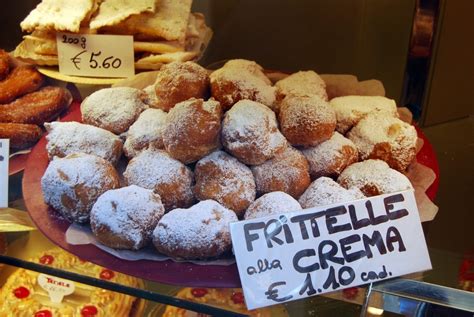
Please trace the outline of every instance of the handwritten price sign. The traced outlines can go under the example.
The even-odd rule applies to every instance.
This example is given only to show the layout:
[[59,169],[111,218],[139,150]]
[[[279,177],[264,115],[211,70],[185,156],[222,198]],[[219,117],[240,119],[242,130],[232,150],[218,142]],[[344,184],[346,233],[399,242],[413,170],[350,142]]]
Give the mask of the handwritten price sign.
[[69,34],[68,33],[57,33],[57,40],[59,64],[59,69],[61,73],[69,75],[101,77],[128,77],[134,75],[134,61],[133,40],[133,36],[111,35]]
[[9,149],[9,139],[0,139],[0,208],[8,208],[8,181]]
[[420,221],[413,191],[396,193],[378,196],[346,203],[313,208],[295,212],[232,223],[231,230],[234,250],[247,306],[251,309],[267,306],[386,279],[415,272],[432,269]]

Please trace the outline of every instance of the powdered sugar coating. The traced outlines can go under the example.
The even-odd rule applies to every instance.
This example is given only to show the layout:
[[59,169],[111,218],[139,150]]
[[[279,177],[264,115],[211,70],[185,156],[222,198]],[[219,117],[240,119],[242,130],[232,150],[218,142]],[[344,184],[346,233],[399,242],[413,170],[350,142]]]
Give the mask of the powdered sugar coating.
[[82,119],[84,123],[90,124],[110,131],[116,134],[120,134],[128,130],[131,125],[138,117],[141,112],[149,107],[141,100],[145,98],[143,91],[133,88],[127,87],[103,88],[95,92],[86,98],[81,105]]
[[234,212],[224,207],[215,201],[211,200],[204,200],[188,209],[175,209],[166,214],[162,217],[153,233],[153,242],[158,251],[174,258],[185,259],[200,259],[216,257],[230,250],[231,246],[231,240],[229,224],[238,220]]
[[397,118],[381,113],[372,113],[363,118],[359,122],[348,134],[349,139],[351,139],[358,148],[360,158],[363,160],[368,158],[385,160],[389,166],[400,171],[404,171],[416,156],[416,143],[418,139],[416,129],[411,125]]
[[114,189],[119,187],[119,177],[113,166],[107,161],[97,156],[80,153],[67,155],[65,158],[55,158],[48,166],[41,180],[41,185],[45,202],[69,220],[82,223],[89,221],[90,211],[93,205],[101,194],[110,189]]
[[209,88],[209,79],[207,70],[196,63],[189,61],[187,62],[173,62],[163,66],[158,73],[156,81],[154,85],[155,91],[156,99],[150,99],[153,103],[153,107],[159,108],[167,112],[171,109],[178,103],[189,99],[190,98],[203,98],[207,97]]
[[98,198],[91,211],[91,226],[93,234],[97,237],[100,242],[112,248],[137,250],[146,245],[151,239],[151,235],[159,220],[164,215],[164,208],[161,202],[160,196],[151,190],[142,188],[135,185],[107,191]]
[[139,154],[142,151],[146,149],[161,149],[164,147],[163,143],[162,134],[167,114],[167,113],[159,109],[147,109],[141,113],[137,120],[132,125],[128,131],[124,145],[124,153],[128,158],[132,158]]
[[125,182],[129,185],[134,185],[153,190],[159,194],[166,210],[170,210],[174,208],[187,207],[191,205],[194,200],[194,196],[192,192],[193,178],[193,173],[189,168],[180,162],[174,159],[167,153],[161,150],[145,150],[130,161],[124,173]]
[[47,142],[46,149],[50,159],[55,156],[64,157],[70,154],[77,153],[93,154],[102,158],[115,164],[121,156],[122,150],[122,143],[119,137],[108,131],[97,127],[76,122],[53,122],[44,124],[49,133],[46,137]]
[[233,210],[238,216],[242,215],[247,207],[255,200],[256,192],[256,185],[251,170],[245,165],[225,152],[221,151],[215,151],[198,161],[195,168],[195,174],[196,184],[194,187],[194,192],[197,199],[202,200],[211,199],[215,200],[227,208]]
[[289,146],[283,152],[279,153],[273,158],[267,161],[262,164],[250,167],[254,176],[258,193],[261,194],[277,191],[282,191],[296,198],[300,196],[310,184],[309,166],[307,161],[301,152]]
[[186,164],[196,161],[208,154],[220,146],[220,141],[219,139],[221,128],[222,109],[219,103],[213,99],[206,101],[199,99],[192,98],[179,103],[169,111],[163,130],[163,142],[167,152],[173,157]]
[[280,191],[275,192],[267,193],[256,200],[250,205],[246,212],[244,216],[245,220],[281,214],[282,213],[300,210],[302,209],[301,205],[294,198],[289,195],[285,193]]
[[253,165],[260,164],[273,157],[287,146],[286,140],[279,130],[274,112],[269,108],[262,104],[249,100],[241,100],[234,105],[225,115],[222,125],[222,141],[225,148],[234,156],[242,162],[246,164]]
[[387,114],[394,117],[398,116],[396,104],[394,100],[380,96],[345,96],[341,97],[338,97],[331,99],[330,104],[335,111],[336,112],[337,122],[336,130],[342,134],[344,134],[354,126],[366,115],[373,112],[379,112]]
[[326,177],[321,177],[311,183],[311,184],[300,198],[299,202],[303,208],[309,208],[350,201],[365,198],[364,194],[357,188],[346,189],[330,178]]
[[255,101],[263,104],[272,107],[275,101],[275,88],[271,86],[271,81],[267,78],[263,72],[263,68],[255,62],[242,59],[229,60],[222,68],[211,73],[210,78],[212,96],[220,102],[225,110],[229,109],[231,106],[240,100],[247,99]]
[[299,97],[287,96],[281,104],[279,115],[280,130],[292,145],[309,146],[314,146],[328,139],[333,135],[336,124],[336,116],[334,111],[327,102],[318,96],[312,95],[313,96]]
[[370,159],[365,161],[352,164],[343,171],[337,180],[339,184],[346,188],[357,187],[368,197],[400,191],[413,189],[409,179],[401,173],[389,167],[387,163],[381,160],[374,160]]
[[278,81],[275,85],[277,89],[277,100],[282,101],[285,97],[290,96],[296,97],[294,96],[302,97],[315,95],[321,98],[327,102],[328,98],[326,91],[326,85],[323,79],[315,72],[310,70],[311,71],[301,71],[294,73],[283,79]]
[[358,153],[357,148],[352,141],[346,138],[336,131],[330,139],[315,146],[304,149],[301,151],[308,161],[310,170],[311,177],[315,179],[323,176],[332,177],[336,177],[349,165],[358,161]]

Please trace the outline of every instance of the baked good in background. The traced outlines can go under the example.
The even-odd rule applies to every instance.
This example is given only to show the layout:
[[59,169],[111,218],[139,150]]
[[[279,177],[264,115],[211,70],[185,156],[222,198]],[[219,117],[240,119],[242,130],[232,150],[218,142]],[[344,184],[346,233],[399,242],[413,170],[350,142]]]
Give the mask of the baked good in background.
[[[0,104],[6,104],[11,102],[17,98],[29,93],[33,92],[37,90],[42,86],[44,82],[44,78],[34,67],[26,65],[18,66],[12,69],[0,83]],[[6,71],[10,70],[8,67]]]
[[341,134],[345,134],[365,116],[370,113],[375,112],[381,112],[394,117],[398,117],[396,104],[394,100],[380,96],[351,96],[338,97],[330,100],[330,104],[335,111],[337,120],[336,130]]
[[287,142],[285,138],[278,129],[278,126],[275,114],[270,108],[260,103],[249,100],[241,100],[234,105],[230,110],[226,112],[222,124],[222,143],[226,150],[242,162],[249,165],[256,165],[261,164],[275,156],[279,152],[283,151],[287,147]]
[[306,148],[301,151],[308,161],[311,178],[316,179],[320,177],[325,176],[333,178],[337,178],[342,171],[348,166],[358,161],[358,153],[357,148],[354,143],[337,132],[335,132],[330,139],[323,142],[313,147]]
[[[143,312],[143,301],[127,295],[70,281],[75,285],[75,292],[65,296],[61,304],[53,303],[45,290],[38,285],[38,277],[40,273],[19,268],[10,275],[0,291],[0,315],[5,316],[75,316],[79,317],[88,316],[140,316]],[[131,287],[141,287],[143,283],[139,279],[110,270],[80,259],[58,248],[54,248],[38,254],[29,261],[54,268],[66,270],[74,273],[88,276]]]
[[17,150],[33,146],[41,137],[44,131],[37,125],[32,124],[10,123],[0,123],[0,139],[10,139],[10,149]]
[[118,136],[108,131],[91,125],[83,124],[76,122],[52,122],[50,123],[45,123],[45,127],[48,132],[46,138],[47,142],[46,147],[50,160],[56,156],[61,158],[73,153],[84,153],[98,156],[110,162],[115,165],[118,161],[122,154],[122,142]]
[[[272,316],[272,311],[268,308],[255,309],[251,311],[247,310],[244,300],[242,289],[232,288],[221,288],[217,289],[211,288],[183,288],[174,296],[177,298],[208,305],[215,306],[253,317],[268,317]],[[207,317],[208,315],[197,313],[173,306],[166,306],[165,310],[162,317]]]
[[368,197],[384,194],[413,189],[412,185],[407,177],[401,173],[389,167],[387,163],[381,160],[370,159],[361,162],[355,163],[346,168],[340,175],[336,181],[345,188],[350,188],[354,187],[358,188]]
[[257,193],[260,195],[271,192],[278,191],[284,192],[297,199],[306,189],[310,183],[309,166],[307,160],[301,152],[290,146],[289,146],[284,150],[276,154],[273,158],[259,165],[252,166],[251,169],[255,179]]
[[315,95],[327,101],[328,97],[326,91],[326,85],[323,79],[315,72],[310,70],[311,71],[300,71],[292,74],[285,78],[280,80],[275,83],[276,91],[276,104],[274,108],[275,112],[279,113],[279,104],[287,97],[306,97]]
[[416,156],[417,132],[413,126],[397,118],[381,113],[370,113],[359,121],[356,126],[351,129],[347,135],[350,140],[357,146],[359,156],[361,160],[370,159],[379,159],[387,162],[390,167],[400,171],[404,171]]
[[236,103],[241,100],[250,100],[255,101],[270,107],[274,106],[275,100],[275,90],[270,81],[263,72],[263,68],[253,61],[241,59],[236,59],[227,61],[223,67],[212,72],[210,76],[211,91],[212,97],[219,101],[225,111],[229,109]]
[[111,132],[115,134],[120,134],[127,131],[136,120],[142,111],[149,107],[144,103],[145,95],[143,91],[138,89],[127,87],[115,87],[113,88],[107,88],[96,91],[89,96],[82,102],[81,107],[82,121],[87,124],[93,125]]
[[35,144],[40,138],[43,133],[41,126],[44,122],[53,120],[61,113],[66,110],[72,101],[72,97],[68,90],[63,88],[50,86],[45,86],[45,78],[34,67],[27,65],[21,65],[4,51],[0,49],[0,138],[10,139],[10,147],[13,151],[28,148]]
[[207,101],[200,99],[191,98],[191,99],[178,103],[171,109],[166,118],[162,133],[163,137],[163,143],[166,150],[171,156],[186,164],[191,163],[196,161],[220,147],[220,139],[222,112],[221,104],[211,98]]
[[128,163],[127,167],[124,173],[125,182],[129,185],[134,185],[153,190],[160,195],[161,199],[166,211],[176,208],[185,208],[191,206],[194,201],[194,196],[192,190],[194,179],[192,170],[181,162],[173,158],[166,152],[162,150],[147,150],[142,152]]
[[204,99],[208,97],[209,93],[209,77],[206,69],[196,63],[188,62],[173,62],[163,66],[158,73],[156,80],[153,86],[155,94],[154,102],[150,104],[154,108],[162,109],[163,111],[167,112],[178,103],[193,98]]
[[40,65],[58,65],[56,38],[56,32],[67,32],[83,34],[105,34],[132,35],[134,39],[135,69],[158,69],[164,64],[176,61],[196,60],[202,55],[212,36],[212,30],[207,26],[203,15],[199,13],[191,13],[192,0],[148,0],[123,2],[119,0],[105,0],[101,1],[83,0],[74,1],[74,6],[61,0],[43,0],[20,24],[22,30],[28,33],[14,51],[15,56],[32,63]]
[[143,111],[135,122],[130,127],[126,134],[126,139],[123,146],[124,154],[130,159],[134,157],[144,150],[149,149],[153,150],[156,149],[163,149],[164,147],[162,135],[167,113],[159,109],[150,108]]
[[158,222],[165,212],[160,196],[151,190],[142,188],[135,185],[107,191],[100,196],[92,207],[90,218],[91,228],[94,235],[101,243],[112,248],[119,249],[128,249],[137,250],[148,244],[151,240],[152,233]]
[[231,240],[229,224],[238,220],[236,214],[215,201],[211,200],[206,200],[198,203],[187,209],[175,209],[169,212],[162,217],[153,233],[153,243],[159,252],[177,259],[198,259],[215,258],[231,250]]
[[278,118],[281,132],[292,145],[305,147],[314,146],[331,138],[334,132],[336,125],[336,114],[326,101],[318,96],[313,95],[304,97],[290,96],[286,97],[281,103]]
[[194,173],[196,183],[193,188],[195,196],[199,200],[213,199],[236,213],[238,217],[241,217],[249,205],[255,200],[256,192],[256,187],[253,175],[249,167],[239,161],[235,158],[223,151],[215,151],[198,161],[195,167]]
[[291,196],[284,192],[279,191],[275,191],[263,195],[257,199],[253,202],[251,204],[246,211],[244,217],[245,220],[274,215],[294,211],[301,210],[302,208],[298,201]]
[[321,177],[313,181],[299,199],[299,202],[303,208],[309,208],[337,203],[341,203],[354,200],[366,198],[364,195],[359,189],[355,187],[344,188],[332,179],[327,177]]
[[357,77],[353,75],[345,74],[320,74],[321,77],[324,81],[326,85],[326,90],[329,100],[337,97],[346,96],[385,96],[385,90],[383,85],[381,81],[373,79],[359,81]]
[[97,156],[80,153],[75,153],[62,158],[57,158],[51,161],[46,170],[41,180],[41,186],[44,198],[46,203],[51,206],[64,217],[69,220],[80,223],[85,223],[89,222],[90,210],[100,195],[110,189],[118,188],[120,184],[119,179],[119,175],[111,163]]

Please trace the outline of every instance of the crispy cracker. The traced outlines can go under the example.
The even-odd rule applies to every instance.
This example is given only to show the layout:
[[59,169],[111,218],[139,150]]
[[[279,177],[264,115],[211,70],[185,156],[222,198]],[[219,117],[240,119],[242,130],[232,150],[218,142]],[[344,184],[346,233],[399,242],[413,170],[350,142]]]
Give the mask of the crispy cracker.
[[102,33],[127,34],[134,35],[136,39],[143,40],[150,40],[163,39],[171,41],[178,41],[184,43],[189,15],[191,7],[192,0],[161,0],[155,10],[155,13],[143,13],[139,15],[133,15],[120,23],[112,26],[107,26],[99,30]]
[[90,24],[90,29],[98,29],[105,26],[109,26],[117,24],[122,21],[135,14],[139,14],[145,12],[155,12],[155,0],[104,0],[100,5],[96,15],[91,19]]
[[140,52],[159,53],[157,54],[164,53],[171,53],[175,52],[184,51],[184,46],[179,43],[180,42],[174,41],[164,41],[150,42],[134,41],[133,46],[134,44],[134,52]]
[[177,61],[184,62],[192,60],[197,56],[197,52],[177,52],[173,53],[169,53],[153,55],[141,58],[142,59],[137,60],[137,63],[152,63],[150,64],[159,63],[169,63]]
[[163,64],[161,63],[152,63],[136,61],[134,65],[136,70],[159,70]]
[[209,43],[212,37],[213,33],[211,29],[206,25],[204,15],[200,13],[192,13],[189,18],[187,31],[186,42],[186,51],[195,52],[197,53],[197,60],[201,57]]
[[14,56],[23,60],[23,61],[39,65],[47,65],[49,66],[58,65],[58,60],[57,56],[53,55],[43,55],[35,53],[35,48],[41,43],[31,39],[29,40],[25,40],[20,43],[16,48],[13,53]]
[[59,31],[79,32],[81,23],[94,8],[95,2],[94,0],[43,0],[20,24],[23,31],[32,32],[35,28],[52,29]]

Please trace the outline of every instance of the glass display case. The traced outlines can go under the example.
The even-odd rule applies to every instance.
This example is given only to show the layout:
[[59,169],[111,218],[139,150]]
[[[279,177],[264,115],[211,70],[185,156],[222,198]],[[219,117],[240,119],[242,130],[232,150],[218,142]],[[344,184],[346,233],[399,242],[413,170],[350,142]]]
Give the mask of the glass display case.
[[[89,245],[70,246],[64,239],[64,224],[54,223],[25,206],[34,206],[39,184],[28,183],[39,170],[24,171],[28,158],[19,156],[11,163],[8,181],[9,208],[0,209],[0,235],[4,248],[0,254],[0,284],[4,285],[15,271],[24,270],[75,282],[84,294],[68,303],[85,316],[93,316],[98,313],[93,303],[93,287],[135,297],[131,316],[297,316],[474,316],[474,245],[471,232],[473,216],[471,210],[473,181],[472,152],[473,123],[472,116],[472,93],[465,89],[459,92],[460,106],[456,110],[448,109],[450,123],[442,122],[439,88],[446,72],[446,46],[453,33],[474,29],[469,19],[455,20],[454,15],[474,8],[468,1],[457,4],[442,0],[432,2],[419,0],[396,3],[392,1],[359,1],[334,3],[330,1],[262,1],[257,3],[250,1],[194,1],[193,10],[203,12],[215,35],[198,63],[208,68],[219,68],[226,59],[241,58],[256,60],[267,69],[290,74],[301,69],[314,69],[321,73],[350,73],[363,80],[377,78],[384,83],[386,96],[409,108],[415,116],[417,127],[431,149],[429,161],[438,179],[430,194],[440,209],[434,220],[422,223],[426,238],[433,269],[428,271],[286,303],[251,312],[246,311],[237,269],[212,265],[198,267],[168,260],[157,264],[120,259]],[[93,92],[109,85],[78,84],[70,87],[77,106]],[[55,265],[49,250],[59,250],[58,245],[79,257],[75,265]],[[15,11],[14,4],[8,3],[8,12],[16,12],[17,21],[9,18],[5,26],[12,29],[40,1],[28,1]],[[18,34],[3,32],[0,44],[11,51],[19,40]],[[18,298],[25,295],[22,279],[10,280],[13,294]],[[100,269],[80,268],[84,260],[100,265]],[[458,73],[461,82],[469,82],[473,72]],[[128,274],[139,278],[134,282],[122,283]],[[474,69],[473,60],[463,59],[469,69]],[[33,316],[52,316],[51,311]],[[40,296],[44,296],[44,290],[33,289]],[[474,53],[470,43],[464,50]],[[17,313],[1,311],[7,317]],[[454,67],[459,67],[455,60],[449,59]],[[107,300],[116,301],[116,296],[110,295]],[[124,277],[119,279],[115,272],[121,272]],[[42,223],[39,231],[36,223]]]

